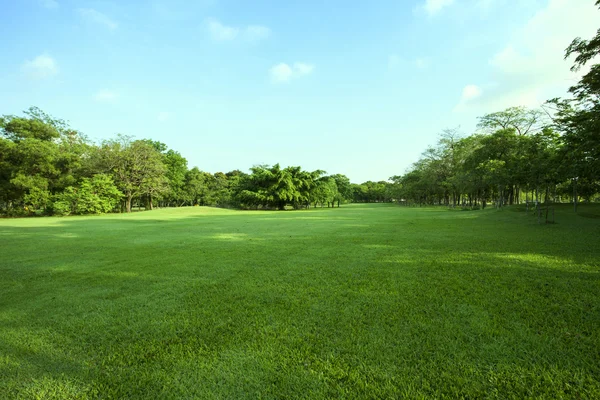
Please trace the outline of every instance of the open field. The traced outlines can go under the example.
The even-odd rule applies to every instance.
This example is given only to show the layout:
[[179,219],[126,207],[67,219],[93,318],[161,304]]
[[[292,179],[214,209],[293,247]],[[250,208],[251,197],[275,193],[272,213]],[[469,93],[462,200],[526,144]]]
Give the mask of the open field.
[[499,398],[600,398],[600,209],[583,204],[577,217],[568,206],[558,209],[555,225],[537,225],[535,217],[511,209],[466,212],[378,205],[351,205],[336,209],[317,209],[293,212],[245,212],[196,207],[93,217],[0,219],[0,399],[15,398],[399,398],[444,397]]

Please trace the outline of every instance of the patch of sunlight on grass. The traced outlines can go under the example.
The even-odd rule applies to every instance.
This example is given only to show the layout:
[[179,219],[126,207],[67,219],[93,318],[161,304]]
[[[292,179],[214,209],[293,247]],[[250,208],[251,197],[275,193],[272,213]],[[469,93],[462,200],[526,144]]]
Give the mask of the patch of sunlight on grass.
[[534,253],[495,253],[494,256],[499,259],[506,261],[505,266],[517,267],[521,268],[525,267],[536,268],[588,272],[598,272],[596,267],[590,265],[578,263],[572,260],[565,258]]
[[209,237],[213,239],[223,240],[236,241],[240,241],[245,240],[248,238],[248,234],[240,233],[228,233],[224,234],[218,234],[210,236]]
[[395,246],[387,245],[376,244],[373,244],[369,245],[364,245],[362,246],[366,248],[377,249],[393,249],[394,247]]
[[32,399],[79,399],[88,398],[88,392],[91,390],[80,383],[70,378],[65,374],[58,377],[45,376],[40,379],[35,379],[29,384],[24,392],[25,396]]
[[125,278],[137,278],[141,276],[139,273],[127,271],[98,271],[97,274],[100,275],[108,277]]
[[66,233],[55,234],[54,236],[60,238],[79,238],[80,236],[80,235],[68,232],[64,232]]

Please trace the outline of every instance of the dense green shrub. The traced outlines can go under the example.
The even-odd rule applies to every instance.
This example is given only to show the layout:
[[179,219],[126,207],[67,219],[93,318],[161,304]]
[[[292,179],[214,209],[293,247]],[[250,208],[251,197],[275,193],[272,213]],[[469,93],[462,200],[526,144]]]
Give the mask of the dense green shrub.
[[90,178],[83,178],[78,188],[68,187],[61,193],[55,196],[52,206],[52,212],[56,215],[87,214],[98,214],[110,212],[115,208],[123,195],[116,187],[111,177],[103,174],[98,174]]

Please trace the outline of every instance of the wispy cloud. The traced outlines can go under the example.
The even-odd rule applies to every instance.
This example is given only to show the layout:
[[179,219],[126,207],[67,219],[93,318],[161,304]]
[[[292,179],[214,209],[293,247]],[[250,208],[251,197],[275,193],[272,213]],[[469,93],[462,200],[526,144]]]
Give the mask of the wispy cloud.
[[246,39],[253,42],[268,38],[271,34],[270,28],[260,25],[249,25],[244,31],[244,35]]
[[454,2],[454,0],[427,0],[418,7],[424,10],[427,14],[427,15],[431,17],[436,15],[442,11],[445,8],[452,5]]
[[118,93],[112,90],[106,89],[102,89],[95,93],[93,97],[95,101],[100,102],[108,103],[113,102],[119,97]]
[[217,20],[211,18],[206,21],[207,26],[210,33],[213,39],[220,41],[226,41],[233,40],[238,37],[239,33],[239,29],[234,27],[228,26],[223,24]]
[[87,21],[93,23],[98,24],[103,26],[111,31],[117,30],[118,26],[117,22],[116,22],[106,15],[94,9],[88,8],[79,8],[78,11],[79,15]]
[[52,57],[47,54],[43,54],[38,56],[32,60],[28,60],[23,64],[22,69],[27,76],[33,79],[43,79],[52,77],[58,73],[58,67],[56,61]]
[[280,63],[272,67],[269,71],[270,76],[273,83],[286,83],[296,78],[311,74],[314,70],[315,66],[311,64],[300,62],[295,62],[292,67],[286,63]]
[[299,62],[294,64],[294,70],[295,74],[299,76],[306,75],[312,73],[314,69],[314,65],[305,63],[301,63]]
[[488,62],[493,73],[494,81],[486,83],[476,102],[465,102],[460,99],[459,104],[479,107],[483,113],[512,106],[538,106],[549,98],[566,95],[566,90],[581,77],[585,70],[574,73],[570,71],[571,62],[563,60],[564,50],[576,36],[587,38],[593,36],[597,28],[598,11],[592,3],[566,0],[550,0],[547,5],[532,16],[526,24],[514,31],[512,37]]
[[268,38],[271,34],[271,29],[266,26],[260,25],[249,25],[245,27],[228,26],[222,23],[218,20],[214,18],[210,18],[205,21],[208,30],[212,38],[217,41],[230,41],[238,39],[242,39],[251,42],[256,42]]
[[273,83],[281,83],[288,82],[292,78],[293,72],[292,68],[288,64],[284,63],[280,63],[272,67],[269,72]]
[[455,111],[461,111],[467,107],[471,103],[482,95],[483,91],[479,86],[473,84],[469,84],[463,88],[461,97],[459,103],[455,106]]
[[44,7],[50,9],[54,9],[59,7],[59,3],[57,1],[53,0],[40,0],[40,4]]

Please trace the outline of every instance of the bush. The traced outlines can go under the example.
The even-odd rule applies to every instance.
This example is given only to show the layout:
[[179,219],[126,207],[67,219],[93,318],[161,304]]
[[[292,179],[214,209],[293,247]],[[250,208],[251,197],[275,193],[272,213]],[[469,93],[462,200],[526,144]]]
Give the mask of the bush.
[[76,210],[78,214],[95,214],[106,213],[112,211],[118,203],[120,199],[123,195],[115,186],[111,177],[103,174],[96,174],[91,179],[87,178],[83,179],[78,194],[78,198]]
[[55,215],[66,216],[71,214],[71,211],[72,207],[71,203],[63,200],[59,200],[52,203],[52,213]]
[[52,213],[56,215],[85,214],[97,214],[106,213],[112,211],[120,201],[122,194],[116,187],[113,182],[111,177],[102,174],[98,174],[90,178],[84,178],[81,182],[78,188],[68,187],[61,193],[54,196],[54,200],[51,206]]

